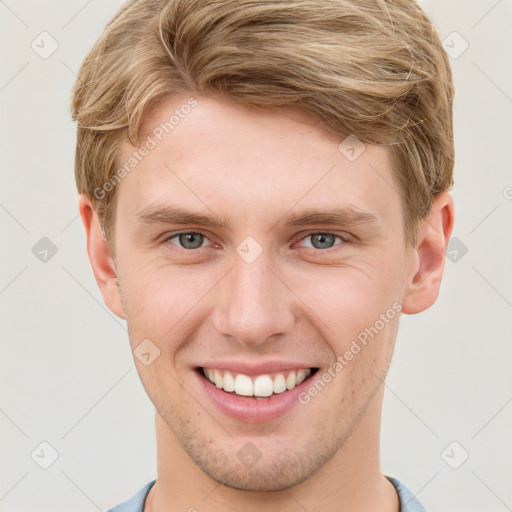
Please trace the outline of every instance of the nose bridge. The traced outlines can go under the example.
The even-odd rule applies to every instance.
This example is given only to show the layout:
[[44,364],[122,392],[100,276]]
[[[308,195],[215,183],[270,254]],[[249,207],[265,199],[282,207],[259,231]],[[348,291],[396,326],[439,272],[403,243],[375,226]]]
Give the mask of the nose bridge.
[[234,258],[233,268],[228,279],[223,283],[224,289],[222,294],[223,300],[217,307],[215,318],[216,327],[221,334],[229,335],[237,339],[242,345],[253,345],[262,343],[274,334],[282,334],[287,332],[292,328],[294,318],[290,296],[285,286],[275,274],[271,268],[271,263],[264,252],[255,261],[249,262],[237,254]]

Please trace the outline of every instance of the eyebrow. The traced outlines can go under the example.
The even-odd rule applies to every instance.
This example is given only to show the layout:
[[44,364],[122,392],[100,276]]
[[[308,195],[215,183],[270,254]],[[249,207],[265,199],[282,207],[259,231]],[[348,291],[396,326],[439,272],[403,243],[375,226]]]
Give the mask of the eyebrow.
[[[310,209],[297,213],[286,214],[273,225],[279,224],[289,226],[324,225],[353,226],[360,225],[377,228],[381,227],[380,216],[376,213],[350,205],[342,208],[330,208],[326,210]],[[150,205],[135,214],[137,222],[145,225],[154,224],[184,224],[215,228],[221,228],[226,227],[232,231],[231,223],[226,219],[213,214],[209,215],[175,206],[166,206]]]
[[231,230],[230,223],[226,220],[214,215],[207,215],[179,207],[173,206],[166,206],[150,205],[135,214],[137,222],[144,224],[181,224],[200,225],[206,227],[211,227],[218,228],[227,227]]
[[325,211],[311,210],[307,210],[297,214],[291,214],[284,217],[283,224],[290,226],[298,226],[324,224],[341,225],[351,226],[356,225],[365,225],[377,227],[381,225],[379,214],[351,206],[341,208],[329,209]]

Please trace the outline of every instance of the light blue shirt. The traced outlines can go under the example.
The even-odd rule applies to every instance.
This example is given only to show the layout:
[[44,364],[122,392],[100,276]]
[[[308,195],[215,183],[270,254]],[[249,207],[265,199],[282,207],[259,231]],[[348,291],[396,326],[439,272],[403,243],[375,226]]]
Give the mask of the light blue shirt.
[[[400,482],[395,478],[387,476],[387,477],[395,487],[399,496],[400,502],[400,512],[426,512],[424,508],[411,492]],[[116,506],[107,512],[143,512],[145,501],[150,489],[154,484],[156,480],[153,480],[147,484],[134,496],[130,499]]]

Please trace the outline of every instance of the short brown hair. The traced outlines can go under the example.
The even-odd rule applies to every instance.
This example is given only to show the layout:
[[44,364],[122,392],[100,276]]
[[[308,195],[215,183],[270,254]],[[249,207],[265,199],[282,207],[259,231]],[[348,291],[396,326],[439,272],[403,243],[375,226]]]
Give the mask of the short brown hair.
[[[78,191],[90,196],[109,240],[113,235],[117,187],[103,188],[120,168],[119,156],[122,145],[126,140],[136,147],[141,145],[141,129],[147,109],[158,100],[177,94],[209,96],[260,108],[291,107],[309,114],[322,126],[339,135],[353,134],[364,143],[389,146],[395,176],[402,200],[406,244],[417,245],[418,222],[429,213],[433,197],[453,185],[454,150],[452,116],[454,89],[449,59],[430,20],[414,0],[130,0],[120,8],[84,60],[73,91],[72,114],[77,123],[75,174]],[[103,190],[103,197],[99,197],[95,190]]]

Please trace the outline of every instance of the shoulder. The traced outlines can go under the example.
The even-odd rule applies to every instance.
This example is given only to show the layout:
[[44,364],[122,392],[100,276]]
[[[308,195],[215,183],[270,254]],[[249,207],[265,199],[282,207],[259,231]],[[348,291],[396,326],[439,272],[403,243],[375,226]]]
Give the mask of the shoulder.
[[110,509],[108,512],[143,512],[144,504],[149,491],[156,481],[155,479],[147,484],[141,489],[130,499]]
[[421,504],[408,488],[403,485],[400,481],[395,478],[388,476],[386,476],[391,482],[395,487],[399,496],[400,502],[400,512],[426,512],[424,508]]

